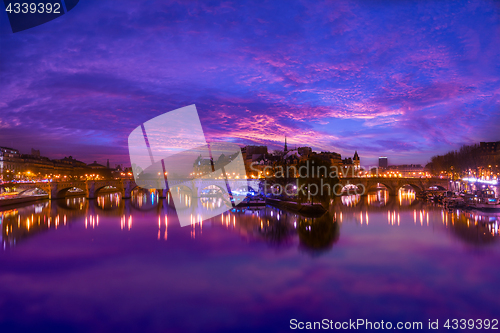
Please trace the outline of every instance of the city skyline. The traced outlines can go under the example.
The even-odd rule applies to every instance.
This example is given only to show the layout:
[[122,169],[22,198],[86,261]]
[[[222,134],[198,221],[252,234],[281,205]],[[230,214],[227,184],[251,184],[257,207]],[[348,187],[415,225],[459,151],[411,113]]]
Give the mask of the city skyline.
[[318,151],[334,151],[349,157],[357,150],[364,165],[378,165],[378,156],[387,156],[392,164],[415,163],[425,165],[431,157],[473,143],[498,140],[500,76],[500,51],[499,6],[491,1],[478,1],[467,3],[358,2],[264,4],[252,2],[201,4],[170,3],[141,5],[133,2],[122,3],[119,9],[108,3],[86,0],[68,14],[46,24],[13,35],[5,19],[0,24],[1,65],[3,87],[0,106],[0,145],[19,149],[26,154],[33,147],[52,159],[72,155],[81,160],[129,164],[126,139],[131,130],[151,118],[183,106],[196,104],[208,141],[227,141],[245,145],[267,145],[271,150],[282,148],[286,135],[289,147],[309,146]]
[[[111,164],[109,158],[104,161],[92,160],[94,161],[84,160],[75,155],[71,155],[60,158],[55,158],[52,156],[45,155],[38,150],[31,148],[31,152],[25,152],[15,147],[8,147],[0,145],[0,148],[4,150],[12,150],[19,154],[20,161],[26,157],[54,162],[65,161],[69,161],[91,165],[107,166],[108,169],[129,168],[131,167],[130,163],[121,163]],[[287,152],[300,151],[300,149],[310,149],[310,147],[304,146],[300,147],[291,147],[286,150],[277,148],[278,149],[269,150],[269,152],[261,155],[271,155],[275,152],[280,151],[286,154]],[[348,163],[347,160],[352,164],[352,156],[348,155],[342,155],[338,154],[342,159],[341,163]],[[243,153],[243,150],[249,147],[254,147],[258,148],[263,147],[268,151],[268,147],[264,145],[259,146],[257,145],[249,145],[241,147]],[[317,151],[311,150],[311,152],[322,154],[337,154],[336,152],[324,151]],[[380,167],[380,161],[378,161],[378,165],[365,165],[360,163],[361,166],[368,169],[370,167]],[[399,166],[396,164],[388,164],[388,166]],[[358,152],[356,151],[351,155],[355,156]],[[379,157],[379,160],[382,158],[389,159],[386,157]],[[426,165],[418,164],[418,165],[423,167]],[[202,158],[200,154],[200,159]]]

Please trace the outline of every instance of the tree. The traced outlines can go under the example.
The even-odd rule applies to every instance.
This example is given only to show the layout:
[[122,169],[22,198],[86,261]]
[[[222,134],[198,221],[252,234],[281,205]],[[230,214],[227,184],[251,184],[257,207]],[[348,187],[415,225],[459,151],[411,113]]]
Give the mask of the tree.
[[334,197],[336,185],[339,183],[338,174],[332,171],[332,166],[330,162],[313,155],[306,160],[301,162],[297,165],[298,175],[298,201],[302,203],[310,201],[312,205],[316,201],[328,206],[330,199]]
[[492,172],[496,173],[499,171],[497,166],[500,161],[500,154],[491,154],[484,152],[478,144],[472,145],[463,145],[459,150],[451,151],[443,155],[437,155],[432,157],[430,162],[426,167],[435,175],[439,175],[443,172],[454,175],[457,174],[460,176],[467,175],[470,173],[478,175],[480,171],[487,168]]
[[277,156],[281,157],[285,155],[285,152],[281,150],[280,150],[276,149],[278,150],[273,150],[271,153],[272,156]]

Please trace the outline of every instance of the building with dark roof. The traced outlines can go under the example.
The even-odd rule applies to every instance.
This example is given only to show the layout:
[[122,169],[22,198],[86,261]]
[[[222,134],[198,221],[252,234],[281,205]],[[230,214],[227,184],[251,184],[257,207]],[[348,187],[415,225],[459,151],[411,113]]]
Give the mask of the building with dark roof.
[[353,160],[354,168],[356,169],[360,169],[360,159],[358,154],[356,150],[353,158]]
[[483,153],[495,155],[498,154],[500,154],[500,141],[496,142],[480,142],[480,148]]
[[86,165],[91,169],[106,169],[106,166],[99,164],[95,161],[93,163]]
[[24,166],[24,162],[18,150],[16,149],[5,147],[0,147],[0,179],[4,180],[8,180],[12,179],[15,174],[22,171]]

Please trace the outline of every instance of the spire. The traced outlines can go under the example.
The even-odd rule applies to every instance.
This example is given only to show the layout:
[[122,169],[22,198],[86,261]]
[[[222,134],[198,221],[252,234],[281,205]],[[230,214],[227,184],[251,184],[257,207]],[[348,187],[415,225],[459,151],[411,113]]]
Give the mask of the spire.
[[110,167],[110,163],[108,158],[107,160],[107,167],[109,170]]
[[285,135],[285,140],[284,151],[287,152],[287,142],[286,137]]
[[360,168],[360,159],[358,154],[356,150],[353,158],[354,166],[354,167],[356,170]]

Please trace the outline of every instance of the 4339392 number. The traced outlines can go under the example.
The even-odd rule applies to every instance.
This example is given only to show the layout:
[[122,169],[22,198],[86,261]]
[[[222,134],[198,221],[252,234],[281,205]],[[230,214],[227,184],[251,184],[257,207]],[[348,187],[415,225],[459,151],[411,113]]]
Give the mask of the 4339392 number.
[[6,9],[7,12],[16,14],[21,13],[25,14],[29,13],[33,14],[35,13],[44,14],[42,13],[51,14],[61,14],[61,3],[38,3],[32,2],[30,3],[9,3]]
[[475,319],[477,320],[471,319],[448,319],[442,327],[449,329],[455,329],[453,330],[460,329],[462,330],[467,329],[489,329],[498,330],[498,319]]

